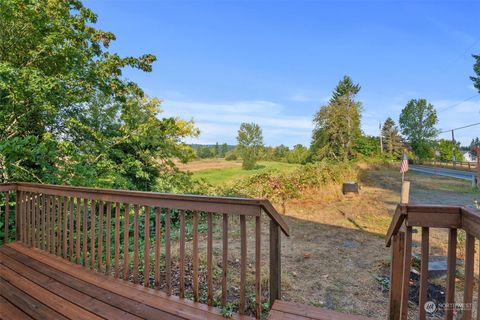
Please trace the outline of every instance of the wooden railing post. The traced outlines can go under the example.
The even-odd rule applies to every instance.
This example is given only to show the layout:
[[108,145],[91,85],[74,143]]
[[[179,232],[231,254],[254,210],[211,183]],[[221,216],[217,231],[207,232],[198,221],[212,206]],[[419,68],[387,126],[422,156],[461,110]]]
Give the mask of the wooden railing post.
[[405,238],[405,234],[403,231],[399,231],[393,238],[391,247],[392,249],[391,267],[390,278],[390,289],[389,312],[389,320],[400,320],[401,303],[402,293],[403,269],[403,265],[405,246],[404,248]]
[[270,277],[269,281],[270,289],[270,307],[272,306],[275,300],[281,299],[281,231],[279,226],[274,220],[270,220]]
[[21,215],[21,205],[20,203],[22,198],[21,195],[21,191],[17,190],[15,194],[15,226],[16,230],[15,235],[16,241],[20,241],[21,239],[21,220],[22,222]]

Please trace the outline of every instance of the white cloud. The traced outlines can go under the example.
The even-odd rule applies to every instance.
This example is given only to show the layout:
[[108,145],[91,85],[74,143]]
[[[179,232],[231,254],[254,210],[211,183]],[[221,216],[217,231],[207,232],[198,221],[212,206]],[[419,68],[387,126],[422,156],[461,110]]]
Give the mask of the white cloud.
[[178,116],[185,119],[193,119],[198,127],[201,131],[200,138],[187,141],[194,143],[211,143],[220,142],[235,143],[237,131],[242,122],[253,122],[258,124],[262,127],[265,144],[270,145],[285,144],[291,146],[298,143],[309,144],[311,133],[313,127],[311,117],[309,116],[296,116],[288,115],[284,106],[274,102],[261,100],[249,101],[219,102],[198,102],[174,100],[165,99],[161,105],[165,112],[161,115],[167,117],[174,116]]

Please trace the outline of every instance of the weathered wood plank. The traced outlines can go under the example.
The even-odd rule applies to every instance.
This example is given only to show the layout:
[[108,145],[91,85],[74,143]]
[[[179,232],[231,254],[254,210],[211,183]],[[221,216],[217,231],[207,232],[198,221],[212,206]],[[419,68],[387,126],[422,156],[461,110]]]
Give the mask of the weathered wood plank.
[[239,313],[244,315],[245,311],[246,302],[245,300],[246,288],[245,290],[246,280],[247,258],[247,242],[246,221],[245,216],[240,216],[240,236],[241,246],[240,269],[240,286],[239,309]]
[[426,320],[426,311],[424,307],[427,300],[428,278],[429,249],[429,227],[422,227],[422,232],[421,255],[421,269],[420,284],[419,305],[420,306],[419,311],[419,316],[420,320]]
[[115,236],[115,251],[114,256],[115,254],[114,271],[114,276],[115,278],[119,278],[119,266],[120,246],[120,217],[121,213],[120,209],[120,203],[116,202],[115,205],[115,232],[114,230]]
[[144,285],[145,287],[149,287],[150,274],[150,211],[150,207],[146,206],[144,210],[145,210],[144,221]]
[[207,234],[207,303],[210,307],[213,303],[213,215],[210,211],[207,215],[207,229],[208,227]]
[[192,233],[193,237],[192,250],[192,270],[193,276],[192,281],[194,300],[195,302],[199,301],[199,285],[198,272],[199,268],[198,261],[198,237],[199,239],[198,232],[198,212],[194,211],[192,217]]
[[81,209],[82,203],[81,198],[76,198],[76,224],[75,229],[76,227],[75,236],[75,260],[78,265],[81,262],[80,257],[81,253],[80,252],[81,229]]
[[475,237],[472,235],[467,233],[466,245],[465,250],[465,258],[464,281],[464,301],[463,319],[471,319],[472,315],[473,290],[474,284],[474,265],[475,243]]
[[410,274],[411,258],[412,250],[411,246],[412,242],[412,227],[407,225],[405,235],[404,249],[403,270],[402,292],[401,307],[401,312],[400,312],[402,320],[406,320],[408,316],[408,309],[409,287]]
[[94,270],[95,264],[95,258],[96,252],[95,254],[96,230],[96,201],[91,201],[90,223],[90,269]]
[[104,212],[105,206],[103,202],[104,201],[99,201],[98,216],[98,232],[97,253],[97,270],[102,273],[103,267],[103,239],[104,217]]
[[155,266],[154,279],[156,289],[160,288],[160,260],[161,254],[160,250],[161,246],[161,228],[160,211],[161,209],[157,207],[156,209],[155,207]]
[[83,257],[82,262],[83,266],[87,266],[87,260],[88,232],[87,234],[88,228],[88,200],[84,198],[83,223],[83,237],[82,241]]
[[124,233],[123,246],[124,244],[123,257],[124,261],[123,262],[123,271],[124,279],[127,280],[129,279],[129,229],[130,225],[129,220],[130,212],[129,203],[125,204],[124,215],[125,215],[124,220]]
[[185,214],[184,210],[180,210],[179,214],[180,226],[180,233],[179,238],[180,236],[179,243],[180,241],[179,248],[179,284],[179,294],[180,298],[184,298],[185,296],[185,239],[186,235],[185,230]]
[[106,225],[106,238],[105,249],[106,253],[105,272],[110,275],[111,269],[111,218],[112,204],[111,202],[107,202],[106,211],[107,211],[107,215],[106,220],[107,218]]
[[403,278],[403,263],[405,246],[405,232],[400,231],[392,237],[391,256],[390,283],[389,310],[389,320],[399,320],[401,313],[402,286]]
[[221,299],[222,306],[225,306],[227,301],[227,286],[228,264],[228,216],[227,214],[223,214],[223,218],[222,220],[223,224],[222,228],[223,233],[222,242],[222,301]]
[[261,300],[262,296],[261,291],[261,217],[255,217],[255,302],[256,306],[255,310],[256,310],[255,314],[257,319],[261,319],[261,309],[262,311],[261,304],[262,304]]
[[171,258],[171,220],[170,209],[166,207],[165,220],[165,260],[166,268],[165,266],[166,274],[166,293],[171,296],[172,290],[172,271],[171,267],[172,263]]
[[74,197],[71,197],[70,200],[69,220],[69,257],[71,261],[73,261],[74,255],[74,240],[75,242],[74,233],[74,216],[75,208]]
[[139,206],[135,204],[134,209],[134,246],[133,251],[134,249],[133,266],[133,282],[138,284],[139,280],[138,268],[139,266],[139,214]]
[[[457,229],[450,227],[448,237],[448,244],[447,279],[447,283],[445,297],[445,303],[449,306],[453,305],[455,298],[455,286],[456,264],[456,259],[457,237]],[[445,311],[445,320],[453,320],[453,308],[449,307]]]

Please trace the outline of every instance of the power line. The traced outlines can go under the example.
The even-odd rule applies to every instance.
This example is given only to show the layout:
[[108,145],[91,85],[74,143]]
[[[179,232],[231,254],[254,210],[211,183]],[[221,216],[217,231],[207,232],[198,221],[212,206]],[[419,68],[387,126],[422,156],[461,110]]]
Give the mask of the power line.
[[480,125],[480,122],[476,123],[460,127],[448,130],[446,130],[439,132],[439,134],[453,131],[462,129],[474,126]]
[[438,111],[438,113],[440,113],[447,110],[457,106],[478,96],[480,96],[480,92],[479,94],[476,94],[461,101],[457,103],[446,107]]

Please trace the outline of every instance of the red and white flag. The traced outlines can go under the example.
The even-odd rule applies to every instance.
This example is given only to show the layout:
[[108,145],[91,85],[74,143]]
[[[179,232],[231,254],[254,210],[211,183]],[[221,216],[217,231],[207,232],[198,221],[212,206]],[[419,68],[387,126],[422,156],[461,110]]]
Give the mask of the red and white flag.
[[405,152],[403,155],[400,171],[400,173],[404,173],[408,171],[409,167],[408,164],[408,158]]

